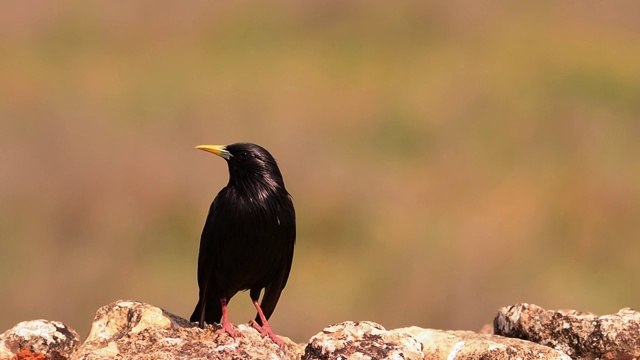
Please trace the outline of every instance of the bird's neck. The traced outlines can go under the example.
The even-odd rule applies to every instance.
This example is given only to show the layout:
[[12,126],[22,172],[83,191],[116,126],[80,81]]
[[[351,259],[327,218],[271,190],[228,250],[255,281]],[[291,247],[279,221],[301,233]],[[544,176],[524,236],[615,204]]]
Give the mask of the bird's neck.
[[233,180],[230,180],[228,187],[234,188],[238,195],[254,198],[264,198],[282,191],[286,191],[282,182],[269,177],[256,177],[254,178],[245,178]]

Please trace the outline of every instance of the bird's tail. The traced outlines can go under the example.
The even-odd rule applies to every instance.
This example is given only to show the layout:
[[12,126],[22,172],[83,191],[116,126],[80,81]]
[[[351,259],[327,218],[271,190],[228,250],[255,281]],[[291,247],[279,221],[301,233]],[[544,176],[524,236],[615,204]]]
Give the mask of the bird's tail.
[[200,327],[204,328],[205,323],[212,324],[220,322],[222,315],[222,310],[221,305],[219,299],[209,298],[200,298],[190,318],[190,322],[198,322]]
[[[201,318],[203,313],[202,308],[203,310],[202,301],[202,297],[198,302],[190,318],[190,321],[193,322],[197,322],[201,321]],[[201,327],[203,327],[201,323]]]

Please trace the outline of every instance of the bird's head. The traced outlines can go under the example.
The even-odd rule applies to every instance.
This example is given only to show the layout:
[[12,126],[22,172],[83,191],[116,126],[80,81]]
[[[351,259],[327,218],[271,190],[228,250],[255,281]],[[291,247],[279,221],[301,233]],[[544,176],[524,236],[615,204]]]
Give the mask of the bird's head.
[[267,150],[260,146],[252,143],[237,143],[229,145],[204,145],[196,146],[196,148],[205,151],[218,155],[227,161],[230,175],[229,185],[235,185],[264,184],[268,186],[276,186],[284,188],[284,184],[282,176],[275,159]]

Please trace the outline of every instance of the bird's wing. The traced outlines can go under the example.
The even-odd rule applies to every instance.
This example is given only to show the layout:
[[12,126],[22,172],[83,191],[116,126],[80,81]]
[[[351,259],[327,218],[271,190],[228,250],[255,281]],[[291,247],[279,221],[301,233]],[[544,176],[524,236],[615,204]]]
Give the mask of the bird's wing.
[[215,259],[214,255],[215,253],[215,239],[214,234],[215,222],[216,202],[215,200],[211,205],[202,233],[200,241],[198,261],[198,271],[197,275],[198,279],[198,284],[201,290],[206,286],[209,280]]
[[219,320],[222,314],[219,301],[214,294],[214,290],[215,284],[211,284],[212,278],[212,271],[214,267],[216,258],[215,245],[216,247],[215,238],[216,199],[210,207],[201,237],[198,260],[198,273],[197,273],[199,289],[199,300],[189,321],[199,321],[200,327],[204,327],[204,322],[211,323]]
[[[275,309],[281,293],[286,285],[290,272],[292,266],[296,234],[295,217],[295,213],[293,205],[290,199],[288,199],[285,218],[282,225],[283,233],[280,235],[285,239],[286,245],[284,249],[283,262],[273,282],[266,286],[264,295],[260,305],[266,318],[269,319]],[[256,315],[256,323],[263,325],[258,315]]]

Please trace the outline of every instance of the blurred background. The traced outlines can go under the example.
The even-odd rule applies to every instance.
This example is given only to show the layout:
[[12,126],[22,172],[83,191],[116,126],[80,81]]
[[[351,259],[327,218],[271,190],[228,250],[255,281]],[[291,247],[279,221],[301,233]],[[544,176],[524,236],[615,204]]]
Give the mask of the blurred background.
[[[278,160],[298,210],[298,241],[292,274],[271,322],[276,332],[301,343],[330,324],[350,320],[372,320],[388,328],[411,326],[476,330],[493,320],[498,308],[524,301],[552,309],[570,308],[603,314],[639,304],[640,170],[640,3],[632,1],[445,2],[295,1],[273,2],[74,1],[30,2],[10,0],[0,4],[0,333],[21,321],[41,318],[63,321],[86,337],[97,308],[119,299],[142,300],[188,319],[197,300],[196,263],[200,232],[211,201],[228,179],[226,163],[213,155],[194,150],[195,145],[251,141],[267,147]],[[247,292],[232,299],[231,321],[246,322],[255,315]]]

